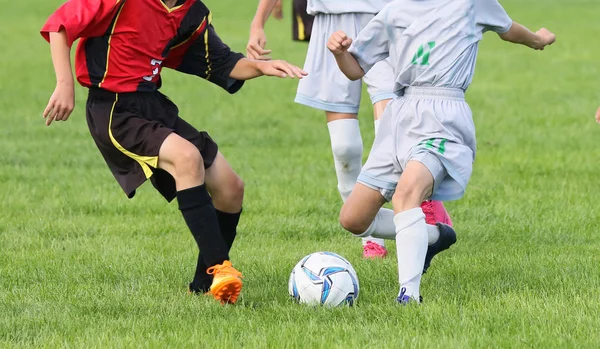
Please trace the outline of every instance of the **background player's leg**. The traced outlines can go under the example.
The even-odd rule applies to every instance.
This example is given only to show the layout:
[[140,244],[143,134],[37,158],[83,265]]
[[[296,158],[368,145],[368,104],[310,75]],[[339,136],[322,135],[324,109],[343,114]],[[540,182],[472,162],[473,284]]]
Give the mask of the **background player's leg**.
[[[326,112],[337,179],[338,179],[338,189],[344,203],[348,198],[356,182],[362,166],[363,143],[360,131],[359,122],[356,114],[348,114],[342,113]],[[383,240],[370,237],[365,237],[363,240],[363,256],[368,258],[383,257],[388,253],[385,249]]]
[[348,114],[342,113],[326,112],[328,126],[337,179],[338,179],[338,189],[344,203],[349,196],[355,184],[362,167],[363,144],[359,126],[359,122],[356,114]]
[[390,101],[390,99],[384,99],[373,104],[374,118],[374,129],[375,135],[377,135],[379,124],[379,122],[380,118],[384,111]]
[[399,281],[401,289],[398,298],[399,303],[408,303],[411,299],[420,302],[420,285],[428,244],[428,237],[427,226],[424,213],[420,206],[423,201],[431,196],[434,183],[434,178],[426,166],[417,161],[409,161],[401,176],[392,200],[395,214],[394,221],[396,228],[396,236],[398,263]]
[[[359,122],[356,114],[326,112],[337,179],[338,179],[338,189],[344,203],[348,198],[356,182],[362,166],[363,143],[360,131]],[[363,245],[364,249],[363,254],[366,257],[383,257],[388,253],[385,249],[383,240],[370,237],[363,238]],[[373,219],[383,219],[378,216],[374,216]]]

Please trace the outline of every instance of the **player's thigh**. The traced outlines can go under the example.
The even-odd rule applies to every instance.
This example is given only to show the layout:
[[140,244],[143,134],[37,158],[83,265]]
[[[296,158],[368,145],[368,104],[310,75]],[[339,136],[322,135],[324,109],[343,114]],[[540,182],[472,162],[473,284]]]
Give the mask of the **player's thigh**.
[[204,171],[203,160],[199,150],[190,142],[176,133],[170,133],[163,142],[160,148],[158,158],[158,168],[166,171],[175,178],[182,176],[185,171],[192,171],[203,177],[204,175]]
[[434,186],[434,179],[433,175],[426,165],[419,161],[411,160],[407,164],[401,176],[392,199],[393,206],[396,213],[415,208],[420,206],[423,201],[427,199],[432,195]]
[[392,99],[382,99],[384,100],[380,100],[373,104],[373,108],[374,118],[376,120],[380,120],[387,106],[391,100]]
[[207,169],[211,167],[215,158],[216,158],[218,151],[218,145],[210,136],[206,131],[200,131],[180,117],[177,117],[172,127],[175,133],[186,140],[193,145],[194,145],[201,155],[203,160],[204,168]]
[[[159,172],[159,175],[154,176],[153,184],[165,197],[170,198],[175,197],[176,190],[181,190],[191,186],[204,184],[205,169],[211,166],[218,151],[218,146],[210,137],[206,132],[201,132],[185,121],[178,116],[178,112],[176,108],[169,108],[169,115],[163,120],[173,131],[162,144],[159,156],[158,167],[171,175],[175,181]],[[163,102],[167,104],[172,103],[165,98]]]
[[231,213],[236,213],[240,211],[242,206],[244,191],[244,184],[241,178],[234,170],[222,154],[218,152],[211,166],[206,170],[205,181],[208,189],[212,197],[215,207],[219,210]]
[[386,201],[380,192],[361,183],[357,183],[354,187],[351,194],[346,201],[343,206],[340,213],[340,222],[343,227],[354,234],[359,235],[365,232],[372,223],[379,210]]

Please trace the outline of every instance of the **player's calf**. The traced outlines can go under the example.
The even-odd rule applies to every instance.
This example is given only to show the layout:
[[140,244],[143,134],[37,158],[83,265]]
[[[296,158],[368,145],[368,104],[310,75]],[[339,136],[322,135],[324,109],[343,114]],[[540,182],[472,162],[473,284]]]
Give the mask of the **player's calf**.
[[356,236],[360,236],[366,232],[371,225],[377,215],[378,211],[385,202],[385,200],[379,192],[360,183],[357,183],[346,201],[342,207],[339,219],[342,227]]
[[404,301],[411,297],[415,302],[420,302],[420,284],[423,268],[428,247],[428,232],[423,211],[420,206],[422,202],[430,196],[433,190],[434,180],[431,173],[423,163],[416,161],[409,161],[402,175],[392,198],[395,214],[394,221],[396,228],[396,242],[398,258],[398,273],[402,296]]
[[213,163],[206,171],[206,176],[205,180],[209,191],[213,200],[214,205],[217,210],[230,213],[237,213],[241,211],[244,195],[244,182],[233,170],[221,153],[218,153]]
[[[242,180],[233,170],[221,153],[218,153],[211,165],[206,171],[205,182],[214,204],[220,233],[229,251],[230,251],[237,235],[237,228],[242,211],[242,207],[244,192],[244,184]],[[204,255],[200,253],[198,259],[194,280],[190,285],[190,291],[197,293],[205,293],[212,289],[214,281],[213,275],[207,273],[207,267],[204,262]]]

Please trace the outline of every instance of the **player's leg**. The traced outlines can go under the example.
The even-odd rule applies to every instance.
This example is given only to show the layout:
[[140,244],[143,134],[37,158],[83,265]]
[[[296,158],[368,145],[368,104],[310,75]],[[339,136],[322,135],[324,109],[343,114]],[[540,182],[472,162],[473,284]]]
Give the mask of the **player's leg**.
[[234,171],[223,155],[219,151],[211,167],[206,170],[206,184],[211,195],[216,209],[222,236],[230,250],[235,239],[237,227],[242,210],[243,199],[244,195],[244,184],[241,178]]
[[164,140],[159,152],[158,168],[168,172],[175,180],[179,207],[190,230],[202,254],[202,261],[207,268],[207,273],[215,275],[210,288],[212,294],[218,301],[234,303],[239,295],[242,285],[239,272],[232,267],[229,258],[229,249],[220,231],[216,210],[205,183],[205,166],[203,158],[197,146],[177,134],[173,133]]
[[363,235],[369,228],[372,224],[381,207],[387,201],[378,190],[374,189],[361,183],[357,183],[349,197],[342,207],[340,214],[340,223],[346,230],[359,237]]
[[[373,107],[375,123],[375,135],[377,135],[380,119],[384,112],[390,100],[397,96],[393,92],[395,88],[395,82],[393,78],[394,74],[392,66],[388,59],[377,63],[366,75],[364,79]],[[421,206],[426,216],[426,221],[431,225],[435,226],[438,221],[452,226],[450,218],[442,202],[438,201],[428,201],[423,202]],[[393,228],[393,224],[380,224],[380,228],[389,227]],[[392,212],[386,212],[386,216],[393,216]],[[387,235],[392,232],[380,232]],[[438,240],[433,239],[432,244]]]
[[[237,228],[242,211],[242,206],[244,191],[244,184],[240,177],[236,174],[220,152],[218,152],[211,166],[205,171],[205,180],[207,188],[212,198],[215,209],[220,232],[229,251],[230,251],[237,234]],[[209,291],[214,278],[206,272],[208,268],[204,262],[203,252],[199,252],[194,280],[189,285],[191,292],[198,293],[204,293]]]
[[391,118],[386,115],[383,119],[382,133],[375,140],[367,161],[363,167],[350,196],[344,205],[340,214],[340,222],[345,229],[351,232],[357,237],[363,238],[368,237],[395,239],[395,229],[393,223],[393,210],[380,208],[385,202],[390,200],[397,183],[400,173],[394,168],[393,157],[393,144],[391,134]]
[[[362,167],[362,161],[363,145],[357,115],[331,112],[326,112],[329,132],[337,179],[338,179],[338,189],[344,203],[347,200],[354,188]],[[367,235],[362,238],[363,248],[363,257],[368,258],[382,258],[387,255],[384,240]],[[380,213],[372,217],[371,224],[372,229],[383,229],[387,226],[389,230],[394,231],[392,220],[393,214],[391,210],[382,208]]]
[[392,199],[395,214],[394,221],[396,228],[396,241],[398,260],[398,273],[401,290],[397,301],[404,304],[410,301],[420,302],[420,283],[423,271],[423,267],[428,247],[427,225],[423,211],[420,206],[423,201],[431,196],[433,190],[434,180],[432,174],[425,165],[417,161],[409,161],[402,174]]
[[[225,244],[228,253],[234,241],[241,212],[244,188],[242,180],[235,173],[222,155],[218,151],[218,146],[206,132],[201,132],[178,116],[178,111],[166,97],[163,101],[172,116],[169,125],[175,132],[179,136],[193,145],[199,151],[203,161],[205,188],[210,195],[211,205],[216,216],[218,231]],[[205,249],[200,249],[194,278],[189,287],[190,292],[199,293],[204,293],[210,290],[218,299],[221,286],[207,271],[211,265],[207,263]],[[158,176],[161,172],[159,170],[153,183],[167,198],[176,196],[174,185]],[[227,267],[231,264],[227,262],[222,264],[217,268],[211,268],[212,271],[221,272],[231,271],[235,283],[242,281],[236,280],[239,273],[232,268]],[[230,294],[229,302],[236,302],[237,294]],[[236,287],[232,291],[237,291]],[[233,278],[225,278],[229,280]]]
[[350,194],[362,165],[363,146],[357,114],[359,109],[361,89],[361,81],[349,81],[338,68],[334,58],[326,49],[326,42],[328,35],[339,29],[345,30],[356,31],[356,19],[353,14],[331,15],[318,13],[314,19],[312,38],[309,44],[305,66],[311,73],[307,78],[300,80],[295,100],[298,103],[317,109],[325,111],[338,183],[338,189],[344,202]]
[[338,182],[338,189],[343,201],[347,200],[355,184],[361,169],[362,165],[363,144],[357,114],[326,111],[327,124],[329,132],[336,175]]

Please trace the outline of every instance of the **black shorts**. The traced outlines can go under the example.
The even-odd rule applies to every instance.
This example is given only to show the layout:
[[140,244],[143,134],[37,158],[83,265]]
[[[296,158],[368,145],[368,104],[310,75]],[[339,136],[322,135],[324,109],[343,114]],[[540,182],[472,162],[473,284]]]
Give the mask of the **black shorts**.
[[133,197],[137,188],[149,178],[156,189],[170,202],[176,195],[175,181],[170,174],[157,168],[160,147],[169,134],[174,132],[197,147],[203,158],[205,168],[209,168],[218,154],[218,146],[207,133],[199,131],[179,117],[176,105],[160,92],[145,92],[115,93],[93,87],[89,92],[86,108],[86,118],[91,135],[115,178],[129,198]]
[[310,40],[314,18],[314,16],[307,14],[307,0],[293,0],[293,21],[292,19],[293,27],[293,41],[304,41],[308,42]]

